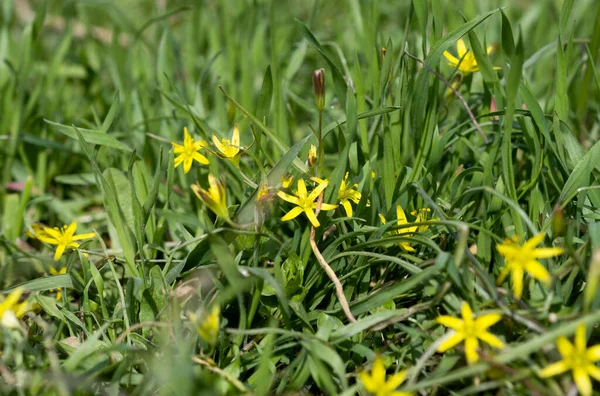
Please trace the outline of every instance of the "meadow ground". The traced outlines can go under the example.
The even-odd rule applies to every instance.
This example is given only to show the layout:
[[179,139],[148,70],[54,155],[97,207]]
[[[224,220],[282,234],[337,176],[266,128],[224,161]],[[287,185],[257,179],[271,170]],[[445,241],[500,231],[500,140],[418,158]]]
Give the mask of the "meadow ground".
[[412,394],[591,395],[600,385],[600,221],[600,103],[600,3],[593,0],[496,1],[394,0],[293,1],[245,0],[200,1],[134,0],[114,1],[2,0],[0,8],[0,394],[25,395],[255,394],[400,395]]

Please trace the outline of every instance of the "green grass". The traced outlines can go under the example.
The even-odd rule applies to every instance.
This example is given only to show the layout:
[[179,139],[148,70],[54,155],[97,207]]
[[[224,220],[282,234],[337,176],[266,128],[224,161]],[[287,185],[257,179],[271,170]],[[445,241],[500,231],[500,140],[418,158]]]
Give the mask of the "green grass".
[[[402,390],[422,394],[565,394],[575,387],[571,372],[544,380],[537,370],[561,359],[554,343],[559,335],[571,339],[579,323],[587,324],[588,346],[600,343],[600,210],[600,71],[600,7],[596,1],[393,1],[389,0],[299,1],[3,1],[0,6],[0,289],[4,296],[20,285],[31,308],[12,329],[6,316],[0,329],[0,394],[15,394],[368,394],[359,377],[380,355],[390,374],[408,369]],[[322,202],[334,204],[346,171],[362,196],[349,218],[342,208],[320,213],[312,248],[311,225],[304,214],[289,222],[280,219],[294,207],[277,196],[283,176],[308,179],[312,176],[329,179]],[[541,260],[553,278],[549,287],[526,276],[522,300],[514,297],[512,282],[495,283],[506,263],[495,247],[508,238],[527,239],[545,232],[544,247],[564,247],[565,254]],[[435,352],[448,329],[434,321],[440,315],[459,316],[463,300],[478,314],[499,313],[503,318],[489,330],[507,345],[502,351],[483,344],[478,364],[467,364],[463,344],[443,353]],[[59,228],[76,220],[79,233],[96,233],[54,262],[55,247],[33,237],[35,223]],[[184,126],[195,138],[207,140],[210,166],[194,163],[189,174],[175,166],[171,142],[182,144]],[[189,188],[195,182],[207,190],[209,173],[225,183],[230,220],[219,218]],[[245,151],[238,166],[215,155],[211,137],[230,138],[237,123]],[[317,166],[306,164],[311,144],[319,145],[319,117],[312,84],[312,72],[325,69],[326,93]],[[463,37],[481,69],[469,75],[449,66],[442,52],[456,53],[456,41]],[[197,330],[214,306],[220,307],[218,335]],[[417,231],[412,210],[430,209]],[[397,225],[397,204],[406,211],[409,225]],[[67,272],[52,277],[49,268]]]

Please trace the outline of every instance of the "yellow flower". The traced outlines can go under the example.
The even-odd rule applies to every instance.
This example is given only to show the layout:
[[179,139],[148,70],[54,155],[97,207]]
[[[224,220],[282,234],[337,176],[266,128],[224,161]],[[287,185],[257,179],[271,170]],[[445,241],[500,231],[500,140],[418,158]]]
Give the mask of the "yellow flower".
[[477,351],[479,344],[478,339],[479,339],[496,348],[500,349],[504,348],[503,342],[495,336],[486,330],[500,320],[502,316],[499,314],[486,314],[473,319],[473,313],[468,303],[463,302],[461,308],[462,320],[451,316],[444,315],[436,317],[436,322],[452,329],[455,331],[451,336],[438,347],[438,352],[444,352],[453,347],[464,340],[465,344],[465,352],[468,364],[472,364],[478,361],[479,357]]
[[537,259],[542,258],[547,258],[560,255],[565,251],[561,248],[535,248],[544,240],[544,234],[541,233],[525,242],[522,246],[517,245],[518,239],[514,238],[512,240],[506,239],[504,243],[496,246],[497,251],[505,258],[506,265],[501,271],[497,280],[497,284],[501,285],[509,273],[511,274],[512,285],[515,297],[521,298],[523,291],[523,280],[524,272],[528,273],[536,279],[548,285],[551,283],[551,277],[549,273],[546,269]]
[[208,174],[209,187],[208,191],[204,189],[197,184],[191,185],[193,191],[199,199],[205,203],[217,216],[226,219],[229,217],[226,200],[226,192],[225,187],[215,176]]
[[96,235],[93,233],[89,233],[77,235],[74,235],[77,227],[75,220],[69,226],[65,225],[60,229],[56,227],[52,228],[35,224],[32,227],[36,234],[36,238],[43,242],[50,244],[57,245],[57,249],[54,256],[54,260],[57,261],[61,258],[66,248],[78,248],[80,244],[74,241],[85,239],[92,238]]
[[[448,64],[454,68],[458,67],[459,70],[464,73],[467,74],[479,71],[479,67],[473,52],[467,50],[465,43],[462,39],[459,39],[457,43],[457,49],[458,59],[451,54],[447,51],[444,51],[444,55],[449,62]],[[487,54],[489,54],[493,51],[493,47],[489,46],[487,49]],[[502,68],[499,67],[494,67],[494,70],[498,70]]]
[[202,140],[196,142],[189,134],[187,128],[184,126],[184,141],[183,145],[172,142],[174,153],[179,155],[174,160],[174,165],[176,169],[182,162],[184,166],[184,172],[187,174],[190,170],[194,160],[204,165],[208,165],[209,163],[208,159],[203,155],[199,153],[199,150],[206,147],[206,143]]
[[[416,232],[419,231],[419,226],[412,226],[410,227],[404,228],[397,230],[392,231],[393,234],[411,236]],[[400,205],[397,205],[396,209],[397,217],[397,224],[400,225],[409,224],[405,213]],[[415,249],[409,245],[411,244],[407,241],[397,243],[399,246],[406,251],[414,253]],[[383,224],[388,223],[383,215],[379,214],[380,219]],[[420,221],[418,217],[417,216],[417,221]]]
[[[422,209],[415,210],[411,212],[412,215],[416,217],[415,222],[419,223],[427,221],[426,216],[427,213],[430,213],[431,210],[428,208],[420,208]],[[418,226],[417,231],[420,232],[425,232],[429,227],[429,225],[425,224],[426,225],[422,225]],[[431,220],[440,220],[436,218]]]
[[205,340],[208,344],[212,345],[216,344],[217,339],[219,330],[220,314],[220,307],[216,304],[209,313],[205,312],[201,320],[199,320],[195,313],[189,313],[188,316],[192,322],[196,327],[196,329],[201,338]]
[[[315,227],[319,227],[320,224],[313,210],[317,207],[317,203],[315,201],[328,184],[328,180],[322,180],[309,195],[308,193],[304,179],[298,179],[298,189],[294,196],[289,195],[281,191],[277,191],[277,195],[284,200],[297,205],[284,216],[281,220],[286,221],[292,220],[303,212],[304,212],[311,223]],[[321,206],[321,210],[333,210],[337,208],[337,205],[332,205],[324,203]]]
[[347,171],[344,178],[341,182],[340,187],[338,193],[338,200],[343,206],[348,217],[352,217],[353,211],[350,202],[351,201],[358,204],[362,196],[360,192],[357,191],[358,186],[357,184],[349,185],[347,181],[349,174]]
[[585,324],[581,323],[577,328],[573,345],[564,336],[558,337],[556,342],[557,348],[564,359],[552,364],[541,370],[537,373],[540,377],[545,378],[560,374],[571,369],[577,387],[582,396],[587,396],[592,395],[592,385],[589,376],[591,376],[598,381],[600,381],[600,369],[594,363],[600,359],[600,343],[589,348],[586,348],[586,329]]
[[317,162],[317,149],[315,145],[313,144],[311,144],[308,155],[308,165],[309,167],[313,167]]
[[283,188],[287,188],[290,186],[294,179],[293,175],[291,175],[286,178],[287,177],[282,176],[280,180]]
[[0,326],[4,327],[13,328],[18,326],[18,318],[21,318],[29,309],[29,305],[26,300],[20,303],[18,302],[22,294],[23,290],[22,288],[16,288],[4,299],[0,296]]
[[371,373],[363,372],[359,373],[359,378],[366,390],[372,394],[378,396],[408,396],[412,395],[411,393],[398,391],[394,390],[404,381],[406,374],[406,370],[403,370],[391,376],[386,381],[386,372],[384,364],[381,358],[378,356],[374,361]]
[[[54,267],[50,266],[49,271],[53,277],[54,276],[65,274],[66,274],[67,267],[62,267],[58,272]],[[49,291],[51,292],[58,291],[56,295],[56,299],[57,301],[61,299],[62,295],[62,291],[61,293],[60,289],[50,289]]]
[[218,137],[214,133],[212,136],[212,140],[219,152],[217,153],[220,157],[228,159],[237,166],[239,163],[239,158],[241,154],[240,138],[239,129],[236,123],[232,135],[231,140],[223,138],[219,141]]

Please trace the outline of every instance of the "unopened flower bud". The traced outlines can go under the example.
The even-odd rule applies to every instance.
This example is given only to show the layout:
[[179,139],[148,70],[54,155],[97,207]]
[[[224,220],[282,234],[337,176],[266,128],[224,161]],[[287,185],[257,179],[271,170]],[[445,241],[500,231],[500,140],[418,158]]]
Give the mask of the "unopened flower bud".
[[323,68],[313,71],[313,75],[312,77],[315,96],[315,100],[316,106],[319,111],[322,111],[325,105],[325,73]]
[[308,163],[309,167],[313,167],[317,162],[318,157],[317,156],[317,149],[315,145],[313,144],[311,144],[311,145],[308,156]]

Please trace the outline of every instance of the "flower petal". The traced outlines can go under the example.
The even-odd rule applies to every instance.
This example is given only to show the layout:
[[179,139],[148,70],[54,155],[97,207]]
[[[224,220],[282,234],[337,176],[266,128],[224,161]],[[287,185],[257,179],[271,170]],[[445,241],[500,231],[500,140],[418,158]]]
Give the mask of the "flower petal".
[[299,204],[299,200],[298,198],[285,193],[281,191],[278,191],[277,194],[280,198],[288,202],[295,204]]
[[563,254],[564,253],[564,249],[562,248],[556,247],[553,247],[549,248],[539,248],[535,249],[533,253],[535,258],[548,258],[558,256]]
[[595,365],[590,363],[591,364],[587,364],[585,368],[588,374],[598,381],[600,381],[600,368]]
[[519,266],[515,266],[512,270],[511,278],[513,289],[514,296],[519,299],[521,299],[523,292],[523,279],[524,273],[523,269]]
[[57,261],[61,258],[65,250],[66,246],[65,244],[59,244],[57,247],[57,249],[54,256],[54,260]]
[[444,51],[443,55],[444,55],[449,62],[450,62],[449,65],[455,67],[458,63],[460,61],[449,52],[448,51]]
[[299,198],[306,198],[308,194],[307,192],[306,185],[304,179],[300,178],[298,181],[297,186],[298,184],[298,194],[297,194]]
[[587,359],[592,362],[596,362],[596,361],[600,360],[600,344],[591,347],[587,349],[586,354]]
[[586,327],[584,323],[580,323],[577,328],[575,334],[574,343],[576,351],[579,353],[586,351],[587,340],[586,339]]
[[468,303],[463,301],[461,305],[461,314],[465,323],[465,324],[473,322],[473,313]]
[[380,357],[377,357],[374,362],[373,364],[372,371],[372,377],[373,379],[377,384],[379,386],[383,385],[385,382],[385,375],[386,377],[385,367],[383,361]]
[[371,393],[375,393],[378,389],[378,384],[376,384],[373,378],[366,372],[362,372],[360,373],[359,374],[359,378],[366,390]]
[[348,217],[352,217],[353,211],[352,212],[352,207],[349,201],[347,200],[345,200],[341,202]]
[[[334,205],[325,203],[322,203],[321,206],[320,210],[323,211],[325,211],[337,209],[338,205]],[[316,202],[313,207],[314,208],[316,208]]]
[[524,270],[530,274],[531,276],[547,285],[551,284],[552,279],[548,271],[541,263],[536,260],[528,260],[524,265]]
[[463,327],[463,320],[462,320],[458,318],[446,315],[440,315],[442,316],[438,316],[435,320],[437,323],[445,326],[455,330],[461,330]]
[[584,367],[573,367],[573,377],[579,391],[582,396],[592,396],[592,386],[591,381],[587,372]]
[[209,160],[203,155],[197,152],[196,151],[193,155],[193,159],[200,163],[204,165],[208,165],[209,164]]
[[[405,213],[403,209],[400,205],[397,205],[396,208],[397,220],[397,224],[399,225],[408,224],[407,218]],[[408,231],[408,229],[405,229],[405,231]]]
[[499,338],[489,332],[485,331],[478,333],[478,338],[485,342],[491,346],[496,348],[499,349],[503,349],[505,345],[504,344]]
[[570,357],[573,353],[573,345],[568,339],[563,336],[561,336],[557,338],[556,342],[557,348],[562,357],[566,359]]
[[76,221],[73,221],[67,228],[64,233],[66,235],[64,236],[72,237],[75,233],[77,226],[77,225]]
[[84,234],[80,234],[76,235],[71,238],[72,241],[86,239],[93,238],[97,235],[94,233],[86,233]]
[[406,370],[403,370],[399,372],[391,376],[390,376],[386,382],[386,387],[387,387],[391,390],[395,390],[404,380],[406,376]]
[[442,353],[452,348],[464,340],[464,337],[462,333],[456,332],[452,332],[447,334],[451,334],[445,341],[441,343],[437,349],[438,352],[442,352]]
[[184,173],[186,174],[190,171],[193,161],[193,159],[189,157],[186,157],[183,162],[184,169]]
[[304,211],[307,217],[311,223],[315,228],[320,226],[320,224],[314,212],[311,208],[305,208]]
[[213,143],[220,152],[223,153],[226,151],[227,151],[227,147],[221,142],[215,134],[214,135],[213,133],[212,138]]
[[566,364],[564,360],[552,364],[546,367],[538,372],[538,376],[542,378],[545,378],[553,376],[560,374],[569,370],[569,366]]
[[482,331],[490,327],[502,319],[502,315],[500,314],[486,314],[480,316],[475,319],[475,325],[478,330]]
[[292,209],[284,216],[280,219],[283,221],[287,221],[291,220],[295,218],[303,212],[303,210],[301,207],[297,206]]
[[470,364],[476,363],[479,359],[478,353],[477,351],[479,347],[479,343],[477,338],[473,337],[469,337],[465,339],[465,353],[467,361]]
[[464,40],[460,39],[457,42],[457,53],[459,58],[463,58],[467,53],[467,49]]
[[313,200],[313,201],[318,198],[318,197],[321,193],[328,185],[328,181],[326,180],[324,180],[324,181],[318,184],[308,197],[308,199]]
[[236,125],[235,123],[234,128],[232,135],[231,144],[234,146],[239,147],[240,145],[240,136],[239,129],[237,123]]
[[501,271],[497,279],[496,284],[498,286],[502,285],[508,274],[510,273],[511,267],[510,265],[505,265]]
[[540,233],[526,241],[523,246],[524,248],[533,249],[537,247],[543,241],[545,237],[545,233]]

